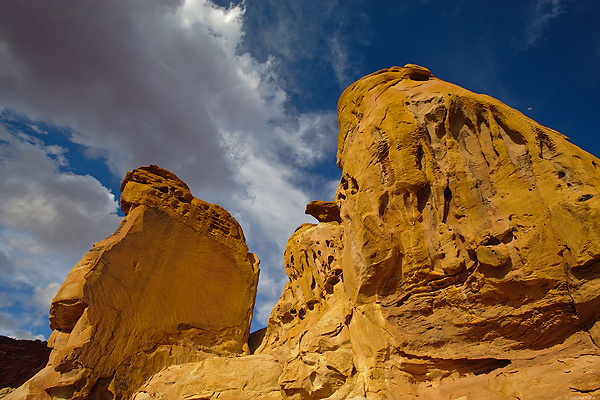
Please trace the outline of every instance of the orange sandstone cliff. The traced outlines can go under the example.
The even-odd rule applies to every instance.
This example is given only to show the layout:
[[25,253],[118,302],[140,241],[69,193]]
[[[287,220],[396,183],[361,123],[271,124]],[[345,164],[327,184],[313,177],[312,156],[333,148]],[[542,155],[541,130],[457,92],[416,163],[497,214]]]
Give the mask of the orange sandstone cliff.
[[568,142],[563,135],[544,127],[489,96],[478,95],[433,77],[426,68],[409,65],[376,72],[351,85],[342,95],[338,105],[339,131],[337,160],[343,175],[334,200],[340,211],[340,220],[300,227],[287,244],[285,263],[290,280],[269,321],[266,337],[259,351],[275,355],[284,367],[279,383],[285,398],[450,399],[548,399],[580,394],[600,395],[600,161]]
[[[333,202],[311,202],[306,210],[320,222],[300,226],[288,241],[283,260],[289,280],[270,317],[261,345],[250,355],[246,343],[257,278],[256,260],[247,251],[238,225],[224,210],[192,198],[184,184],[168,172],[154,167],[139,168],[125,178],[122,203],[127,216],[115,234],[98,245],[72,271],[52,304],[51,315],[53,352],[48,366],[8,398],[17,400],[34,389],[48,398],[90,399],[131,398],[136,400],[165,399],[559,399],[600,397],[600,161],[570,143],[562,134],[544,127],[498,101],[439,80],[423,67],[411,65],[378,71],[349,86],[338,103],[339,132],[337,160],[343,174]],[[226,269],[241,271],[231,286],[218,279]],[[218,265],[219,273],[208,267]]]

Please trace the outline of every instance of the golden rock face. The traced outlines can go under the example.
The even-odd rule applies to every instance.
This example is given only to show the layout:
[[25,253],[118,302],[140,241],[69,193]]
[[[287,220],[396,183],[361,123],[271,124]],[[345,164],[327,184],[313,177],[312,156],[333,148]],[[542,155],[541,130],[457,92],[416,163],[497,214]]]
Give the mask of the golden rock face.
[[289,280],[271,314],[261,343],[252,355],[245,351],[257,280],[257,260],[247,250],[239,224],[220,207],[193,198],[185,184],[169,172],[151,165],[128,173],[122,184],[122,207],[127,216],[114,234],[94,247],[72,271],[51,304],[52,356],[49,365],[8,399],[36,398],[218,399],[540,399],[600,396],[600,160],[569,143],[563,135],[540,125],[498,101],[439,80],[423,67],[408,65],[375,72],[348,87],[338,103],[339,135],[337,162],[343,173],[333,202],[313,201],[306,208],[320,223],[301,225],[288,241],[283,258]]
[[206,358],[207,354],[241,354],[247,342],[258,279],[258,261],[247,249],[241,229],[235,220],[221,207],[194,198],[185,184],[173,174],[155,166],[139,168],[128,173],[122,184],[122,206],[127,215],[113,235],[95,245],[72,270],[54,298],[50,311],[50,325],[54,331],[49,341],[53,351],[48,366],[29,382],[29,391],[37,398],[127,398],[148,378],[166,366]]
[[[340,209],[340,221],[300,227],[288,243],[284,259],[290,280],[272,314],[262,346],[258,351],[274,355],[285,366],[279,381],[284,398],[366,398],[370,399],[453,398],[509,398],[540,390],[529,398],[559,398],[584,390],[595,393],[600,390],[600,381],[589,372],[600,367],[598,324],[600,299],[600,161],[568,142],[563,135],[544,127],[498,101],[442,81],[420,66],[409,65],[380,71],[358,81],[344,92],[338,104],[339,136],[337,159],[343,175],[334,200]],[[537,374],[545,376],[532,385],[531,378]],[[570,367],[564,370],[561,363],[568,358]],[[310,212],[321,221],[319,211]]]
[[[600,314],[589,307],[590,302],[598,305],[597,277],[600,258],[600,161],[571,144],[563,135],[542,126],[496,100],[472,93],[423,73],[411,79],[422,67],[409,66],[381,71],[360,80],[345,91],[338,105],[340,127],[338,162],[344,173],[336,196],[347,233],[344,245],[349,262],[344,263],[344,276],[352,276],[349,295],[359,303],[380,300],[387,322],[398,329],[398,337],[404,337],[402,347],[423,350],[429,346],[450,351],[453,341],[460,347],[470,342],[478,344],[485,326],[501,322],[514,327],[498,330],[497,347],[481,347],[481,355],[497,350],[546,347],[561,342],[580,329],[589,329],[596,343],[600,343],[596,322]],[[440,334],[410,329],[413,314],[424,304],[429,304],[430,322],[439,326],[440,308],[454,313]],[[499,299],[505,302],[502,311],[496,308]],[[548,324],[537,324],[549,319],[555,322]]]

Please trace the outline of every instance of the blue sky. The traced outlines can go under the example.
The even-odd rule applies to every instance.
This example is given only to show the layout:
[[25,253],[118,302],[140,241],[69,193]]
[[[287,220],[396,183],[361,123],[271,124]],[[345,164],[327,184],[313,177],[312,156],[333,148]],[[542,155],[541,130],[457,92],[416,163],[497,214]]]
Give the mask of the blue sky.
[[71,268],[93,244],[112,233],[123,214],[118,210],[119,184],[127,170],[154,163],[173,171],[188,184],[195,196],[224,206],[240,221],[250,249],[261,259],[261,275],[253,328],[264,326],[286,280],[282,259],[283,247],[296,226],[312,219],[304,214],[305,204],[314,199],[332,200],[340,173],[335,164],[337,129],[335,114],[338,97],[351,82],[379,69],[413,63],[428,67],[435,76],[478,93],[490,94],[541,123],[570,137],[572,142],[596,156],[600,156],[597,122],[600,82],[600,3],[594,0],[467,1],[251,0],[240,2],[197,0],[118,0],[66,1],[2,0],[0,10],[0,334],[22,338],[49,337],[48,319],[49,302]]

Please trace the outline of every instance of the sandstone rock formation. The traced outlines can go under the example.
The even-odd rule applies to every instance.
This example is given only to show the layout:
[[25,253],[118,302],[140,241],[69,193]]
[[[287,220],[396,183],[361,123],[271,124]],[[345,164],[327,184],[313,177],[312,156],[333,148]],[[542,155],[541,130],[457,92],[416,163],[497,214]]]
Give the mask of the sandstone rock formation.
[[[205,240],[215,231],[226,253],[209,255],[236,261],[225,265],[245,265],[236,290],[215,282],[201,291],[233,289],[242,293],[223,317],[207,311],[188,323],[188,311],[168,308],[173,305],[171,273],[147,284],[160,298],[141,297],[147,287],[131,280],[128,302],[115,313],[104,293],[117,290],[116,278],[145,268],[150,259],[137,264],[139,253],[109,257],[109,243],[122,243],[128,235],[138,235],[154,243],[184,246],[186,238],[153,213],[197,222],[196,214],[212,215],[210,205],[200,214],[183,183],[166,171],[155,168],[135,171],[125,179],[122,204],[128,215],[122,227],[98,251],[102,266],[90,268],[86,261],[75,268],[59,292],[51,309],[54,353],[41,378],[58,377],[80,397],[149,399],[456,399],[592,399],[600,393],[600,160],[569,143],[563,135],[540,125],[498,101],[439,80],[423,67],[408,65],[375,72],[352,85],[342,94],[338,105],[339,131],[337,160],[343,174],[333,202],[311,202],[306,210],[320,223],[301,225],[288,241],[283,258],[289,280],[269,319],[262,341],[253,354],[242,353],[254,294],[243,291],[243,284],[256,288],[256,268],[244,245],[237,224],[200,223]],[[100,323],[100,314],[122,319],[131,312],[130,302],[143,298],[154,305],[137,305],[142,311],[159,309],[161,334],[148,335],[136,325],[154,315],[132,316],[124,332],[112,322]],[[216,296],[195,294],[184,309],[213,307]],[[153,249],[152,261],[171,257],[172,251]],[[120,335],[99,342],[111,329]],[[144,227],[135,224],[137,215],[143,216]],[[126,269],[111,269],[115,259]]]
[[600,393],[599,313],[600,295],[600,161],[568,142],[562,134],[543,127],[498,101],[438,80],[422,67],[409,65],[380,71],[358,81],[344,92],[338,105],[339,133],[337,160],[343,175],[335,197],[341,212],[341,225],[330,223],[300,229],[287,245],[285,267],[291,279],[272,315],[263,347],[259,351],[277,354],[285,364],[280,384],[287,398],[460,398],[558,398],[579,393]]
[[8,399],[127,399],[148,378],[166,366],[205,358],[215,355],[241,354],[246,349],[258,278],[258,260],[248,251],[241,228],[231,215],[219,206],[201,201],[191,195],[187,185],[170,172],[155,166],[148,166],[129,172],[123,181],[121,203],[126,216],[113,235],[95,245],[71,271],[53,300],[50,311],[50,326],[54,330],[48,345],[53,348],[48,365],[21,388],[9,395]]
[[320,222],[329,222],[334,221],[341,222],[340,215],[340,211],[338,206],[335,202],[317,201],[313,201],[307,204],[305,214],[309,214],[316,218]]
[[542,126],[496,100],[438,80],[422,67],[412,65],[380,71],[360,80],[345,91],[338,105],[339,126],[338,163],[343,175],[335,198],[341,212],[341,224],[330,222],[300,228],[288,242],[285,259],[289,282],[272,314],[261,351],[274,355],[285,365],[279,383],[286,398],[473,398],[559,398],[580,393],[600,393],[599,313],[600,297],[600,161],[569,143],[563,135]]
[[[254,386],[251,397],[296,399],[559,399],[600,395],[599,306],[600,299],[599,160],[570,144],[563,135],[542,126],[494,99],[478,95],[434,78],[426,68],[411,65],[380,71],[358,81],[344,92],[338,106],[339,124],[338,163],[343,175],[335,197],[336,207],[323,202],[309,204],[306,211],[321,222],[300,226],[289,240],[284,255],[285,269],[290,279],[270,317],[263,342],[254,355],[264,356],[263,393]],[[214,385],[214,376],[199,364],[189,364],[184,375],[171,367],[152,378],[137,395],[136,400],[182,398],[238,398],[229,385]],[[252,369],[256,359],[245,357],[236,360],[238,371]],[[340,217],[329,218],[325,208],[340,209]],[[236,390],[248,382],[243,373]],[[195,378],[179,381],[177,377],[190,374]]]

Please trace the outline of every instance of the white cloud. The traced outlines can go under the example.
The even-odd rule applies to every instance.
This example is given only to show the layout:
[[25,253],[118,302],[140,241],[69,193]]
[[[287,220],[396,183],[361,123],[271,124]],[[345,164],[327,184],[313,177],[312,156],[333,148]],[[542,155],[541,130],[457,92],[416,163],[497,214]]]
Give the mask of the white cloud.
[[[315,0],[308,2],[297,1],[291,2],[275,0],[263,0],[248,7],[248,12],[254,16],[252,23],[259,26],[248,26],[257,40],[243,42],[242,46],[263,56],[267,53],[277,56],[283,60],[279,68],[285,75],[287,92],[292,98],[313,97],[315,92],[311,86],[314,76],[326,77],[331,80],[332,91],[345,88],[352,83],[352,74],[356,72],[356,64],[361,58],[361,54],[349,54],[349,48],[358,41],[364,45],[368,44],[368,18],[355,7],[337,0]],[[358,26],[361,34],[354,37],[348,35],[348,31],[357,31]]]
[[331,133],[337,132],[337,121],[335,113],[313,113],[301,115],[291,123],[281,126],[276,126],[274,130],[279,136],[281,141],[280,148],[287,148],[290,152],[289,157],[292,157],[296,165],[305,166],[321,161],[327,156],[333,154],[335,147],[337,135]]
[[[305,169],[335,150],[336,125],[333,113],[298,115],[286,109],[287,95],[276,72],[278,60],[269,56],[264,63],[239,49],[244,36],[244,5],[221,8],[206,0],[160,0],[137,2],[110,0],[73,3],[69,1],[39,2],[32,0],[4,0],[0,5],[0,106],[35,121],[42,120],[72,132],[71,141],[86,148],[86,154],[104,158],[114,175],[121,178],[128,169],[155,163],[172,171],[187,182],[195,196],[222,205],[240,220],[250,247],[261,259],[261,278],[258,309],[263,310],[255,319],[266,324],[266,309],[279,297],[285,277],[281,250],[297,224],[311,219],[303,214],[306,202],[330,193],[329,181],[321,188],[310,185]],[[7,284],[27,289],[29,305],[40,308],[49,301],[50,293],[92,243],[106,237],[117,224],[116,203],[110,192],[93,176],[67,173],[69,158],[76,147],[49,145],[44,134],[37,137],[4,130],[0,174],[0,270],[9,271]]]
[[[53,145],[48,147],[35,138],[22,133],[18,134],[9,133],[5,128],[0,126],[0,174],[0,218],[4,244],[13,243],[11,248],[23,254],[41,255],[54,248],[61,252],[64,247],[80,254],[83,249],[88,249],[100,234],[106,234],[117,226],[119,218],[116,214],[117,206],[114,196],[93,177],[60,172],[59,167],[67,165],[65,155],[66,149]],[[9,249],[5,249],[4,253],[8,254]]]
[[13,317],[4,313],[0,312],[0,332],[2,332],[2,335],[12,337],[18,339],[35,340],[33,339],[46,340],[46,338],[42,335],[34,335],[31,331],[20,329],[18,328],[23,324],[19,323],[22,321],[17,322]]
[[568,0],[536,0],[532,6],[532,18],[526,30],[527,36],[526,42],[528,47],[534,46],[543,36],[549,28],[551,22],[559,16],[565,11],[565,7]]
[[0,284],[0,306],[4,311],[4,322],[0,325],[1,333],[23,338],[36,337],[29,331],[47,326],[47,315],[51,299],[58,288],[57,282],[64,280],[69,270],[96,241],[110,234],[117,226],[120,218],[116,215],[117,205],[113,195],[93,177],[60,172],[60,167],[67,165],[65,149],[58,146],[48,146],[39,140],[22,132],[11,133],[0,125],[0,268],[3,280]]
[[34,288],[34,294],[31,298],[31,303],[39,309],[43,309],[48,308],[52,300],[57,293],[62,283],[56,282],[52,282],[47,285],[43,287],[42,286],[38,286]]
[[347,86],[349,83],[348,70],[351,64],[349,61],[347,51],[343,43],[338,35],[335,35],[328,39],[328,44],[330,49],[331,57],[331,63],[335,72],[336,77],[341,86]]

